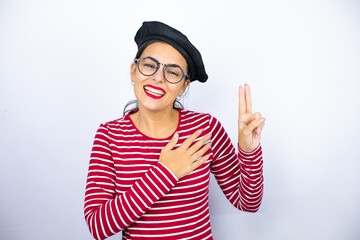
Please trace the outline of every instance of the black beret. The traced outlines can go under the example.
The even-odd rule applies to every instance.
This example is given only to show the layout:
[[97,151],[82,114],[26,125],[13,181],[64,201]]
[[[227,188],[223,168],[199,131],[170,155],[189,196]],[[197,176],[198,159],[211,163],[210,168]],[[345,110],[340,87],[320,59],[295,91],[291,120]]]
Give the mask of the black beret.
[[190,81],[194,81],[197,80],[201,82],[205,82],[208,78],[205,69],[200,52],[196,49],[194,45],[190,42],[186,36],[179,31],[161,22],[153,21],[148,22],[144,22],[137,32],[135,37],[135,41],[139,49],[144,43],[145,43],[151,40],[158,40],[163,41],[169,44],[179,51],[186,60],[190,70]]

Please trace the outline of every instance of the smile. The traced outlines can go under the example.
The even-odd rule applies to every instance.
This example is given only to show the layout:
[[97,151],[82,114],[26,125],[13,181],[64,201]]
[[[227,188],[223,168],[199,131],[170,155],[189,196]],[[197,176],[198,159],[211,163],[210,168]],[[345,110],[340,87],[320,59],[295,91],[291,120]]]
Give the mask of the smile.
[[155,99],[159,99],[163,97],[166,93],[165,90],[161,89],[161,88],[150,85],[146,85],[143,87],[146,94],[150,97]]

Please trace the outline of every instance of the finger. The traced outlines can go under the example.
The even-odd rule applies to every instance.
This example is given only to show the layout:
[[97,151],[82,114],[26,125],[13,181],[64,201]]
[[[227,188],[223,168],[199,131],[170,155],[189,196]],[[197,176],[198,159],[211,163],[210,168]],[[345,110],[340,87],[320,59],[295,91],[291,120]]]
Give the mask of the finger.
[[258,112],[253,114],[252,115],[247,113],[240,118],[239,121],[239,128],[240,130],[246,128],[250,122],[254,120],[259,119],[261,118],[261,114]]
[[199,160],[195,161],[194,162],[192,165],[192,171],[198,168],[199,167],[208,160],[211,154],[209,154],[205,156]]
[[245,99],[244,90],[241,85],[240,87],[239,85],[239,120],[246,112],[246,103]]
[[205,143],[211,139],[211,134],[209,134],[207,135],[201,139],[188,149],[188,153],[191,155],[192,155],[200,149]]
[[250,134],[251,133],[265,121],[265,118],[259,118],[261,119],[256,119],[250,122],[250,123],[244,130],[246,135]]
[[196,131],[186,139],[180,147],[183,148],[188,149],[193,142],[200,136],[203,131],[203,129],[200,129]]
[[255,139],[259,137],[261,132],[260,127],[256,128],[254,131],[255,133],[253,135]]
[[261,118],[261,113],[259,112],[255,112],[257,113],[252,114],[252,120],[257,120]]
[[257,119],[257,121],[259,124],[260,127],[263,123],[264,125],[264,123],[266,119],[264,117],[260,117],[262,118]]
[[262,130],[265,124],[266,117],[265,119],[263,116],[264,121],[263,119],[262,122],[259,127],[260,129],[261,130]]
[[265,124],[265,119],[264,122],[253,131],[255,131],[254,138],[258,138],[261,134],[262,130],[263,129]]
[[198,159],[204,155],[211,147],[211,143],[208,143],[199,150],[192,155],[193,159],[197,160]]
[[245,93],[246,109],[246,113],[250,113],[251,115],[252,111],[252,104],[251,99],[250,86],[247,84],[244,85]]
[[162,149],[165,151],[170,151],[174,148],[178,141],[179,137],[179,136],[178,132],[175,132],[173,136],[166,146]]

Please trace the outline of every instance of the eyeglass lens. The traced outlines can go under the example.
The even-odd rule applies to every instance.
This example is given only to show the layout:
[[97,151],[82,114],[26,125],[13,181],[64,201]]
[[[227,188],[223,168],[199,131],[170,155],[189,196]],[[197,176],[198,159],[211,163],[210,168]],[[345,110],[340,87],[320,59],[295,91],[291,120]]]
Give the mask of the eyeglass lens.
[[[164,68],[164,75],[167,81],[168,81],[172,83],[176,83],[182,80],[184,73],[180,67],[175,65],[166,65]],[[143,58],[139,60],[138,64],[139,70],[142,74],[146,76],[150,76],[154,74],[158,69],[158,63],[154,60],[150,58]]]

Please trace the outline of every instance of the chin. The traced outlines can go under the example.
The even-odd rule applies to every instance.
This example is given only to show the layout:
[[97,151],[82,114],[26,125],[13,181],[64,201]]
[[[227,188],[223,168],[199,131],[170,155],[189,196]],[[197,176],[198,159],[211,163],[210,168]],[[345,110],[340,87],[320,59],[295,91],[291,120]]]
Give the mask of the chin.
[[140,103],[138,103],[139,105],[139,109],[143,109],[149,111],[155,112],[159,112],[173,109],[173,104],[169,105],[160,105],[155,103],[147,102]]

